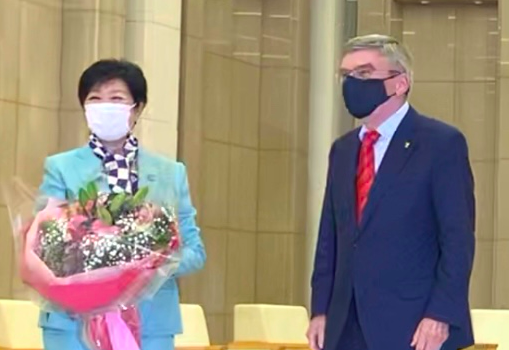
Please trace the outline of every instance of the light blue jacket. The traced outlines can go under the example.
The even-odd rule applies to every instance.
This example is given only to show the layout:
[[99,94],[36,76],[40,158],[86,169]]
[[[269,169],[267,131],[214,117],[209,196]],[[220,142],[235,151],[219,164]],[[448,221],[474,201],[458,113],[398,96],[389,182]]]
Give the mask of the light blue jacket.
[[[196,211],[191,202],[185,165],[140,149],[138,163],[139,187],[149,186],[148,200],[160,204],[175,205],[178,211],[180,232],[183,243],[182,259],[175,277],[190,273],[203,268],[206,258],[205,250],[195,219]],[[45,161],[44,177],[40,189],[43,195],[65,200],[66,190],[76,195],[78,190],[91,181],[96,181],[100,190],[109,192],[106,176],[103,172],[102,163],[93,153],[89,147],[83,147],[49,157]],[[144,337],[171,335],[182,333],[178,286],[174,278],[170,278],[152,299],[141,302],[139,306],[142,325],[142,333]],[[61,330],[79,334],[79,323],[70,318],[67,314],[52,312],[41,312],[40,325],[44,330]]]

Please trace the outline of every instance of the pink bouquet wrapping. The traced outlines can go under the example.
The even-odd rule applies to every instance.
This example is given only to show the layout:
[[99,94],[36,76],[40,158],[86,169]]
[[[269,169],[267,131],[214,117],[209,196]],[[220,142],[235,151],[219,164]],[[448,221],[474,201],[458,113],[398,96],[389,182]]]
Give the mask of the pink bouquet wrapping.
[[4,188],[16,239],[19,256],[20,274],[23,281],[36,292],[42,301],[41,308],[50,311],[64,312],[82,321],[84,340],[92,350],[140,350],[140,322],[136,305],[140,299],[151,297],[165,281],[178,268],[180,248],[177,219],[171,207],[156,205],[147,201],[148,188],[142,188],[133,196],[124,193],[118,194],[100,193],[93,181],[79,191],[78,199],[68,194],[67,201],[58,201],[47,197],[44,209],[32,216],[36,197],[21,181],[15,180],[11,186]]

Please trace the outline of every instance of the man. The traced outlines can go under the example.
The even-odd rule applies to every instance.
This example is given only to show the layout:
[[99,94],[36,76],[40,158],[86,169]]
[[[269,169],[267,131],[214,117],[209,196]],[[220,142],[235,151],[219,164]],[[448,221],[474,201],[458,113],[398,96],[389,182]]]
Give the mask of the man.
[[457,350],[473,344],[468,297],[469,284],[474,254],[475,201],[473,180],[465,138],[458,130],[441,122],[421,115],[408,104],[407,98],[412,82],[411,56],[397,40],[383,35],[369,35],[353,39],[347,43],[341,66],[344,102],[351,115],[362,121],[362,126],[346,134],[335,142],[330,152],[328,177],[312,278],[312,318],[307,335],[312,350]]

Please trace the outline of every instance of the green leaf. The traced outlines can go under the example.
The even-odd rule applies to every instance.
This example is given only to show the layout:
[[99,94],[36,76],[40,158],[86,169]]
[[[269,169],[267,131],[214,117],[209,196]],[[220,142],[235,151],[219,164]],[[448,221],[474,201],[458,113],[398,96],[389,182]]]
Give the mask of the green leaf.
[[86,190],[88,195],[90,199],[91,200],[95,201],[98,197],[98,189],[96,183],[92,181],[87,186]]
[[98,218],[104,223],[108,225],[112,225],[113,223],[113,219],[110,213],[105,207],[99,206],[97,209]]
[[109,205],[109,209],[114,216],[116,216],[122,207],[126,199],[126,193],[121,193],[114,196]]
[[139,189],[134,196],[133,201],[133,206],[135,207],[143,203],[148,195],[149,189],[148,187],[143,187]]
[[79,202],[81,206],[81,207],[85,208],[85,207],[87,203],[90,199],[88,195],[86,190],[84,189],[80,189],[79,192]]
[[133,209],[134,209],[135,206],[134,199],[131,195],[127,196],[123,206],[124,210],[129,211]]
[[39,228],[44,232],[46,232],[50,231],[50,230],[55,228],[57,224],[55,220],[47,220],[49,221],[44,221],[41,223]]
[[74,195],[74,193],[70,190],[67,189],[65,195],[66,200],[69,201],[73,201],[75,200]]

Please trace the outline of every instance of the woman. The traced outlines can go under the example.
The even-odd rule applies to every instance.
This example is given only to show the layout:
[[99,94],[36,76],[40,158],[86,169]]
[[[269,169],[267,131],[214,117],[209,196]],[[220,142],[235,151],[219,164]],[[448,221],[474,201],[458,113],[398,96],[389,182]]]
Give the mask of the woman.
[[[41,188],[42,195],[65,200],[67,192],[75,193],[93,179],[103,191],[135,193],[138,187],[149,186],[149,200],[157,203],[175,205],[178,209],[180,233],[183,241],[182,260],[175,277],[190,273],[203,267],[206,257],[199,230],[195,222],[196,212],[191,202],[185,167],[181,164],[151,153],[138,146],[138,141],[131,133],[147,102],[147,85],[142,70],[136,65],[130,62],[115,60],[101,60],[89,67],[81,76],[78,91],[79,100],[84,111],[90,132],[89,142],[86,146],[46,158],[44,176]],[[170,278],[151,300],[142,301],[138,307],[140,313],[142,350],[173,350],[174,335],[182,332],[179,303],[179,294],[175,278]],[[63,313],[42,312],[40,318],[45,350],[87,350],[86,346],[82,343],[80,322]]]

